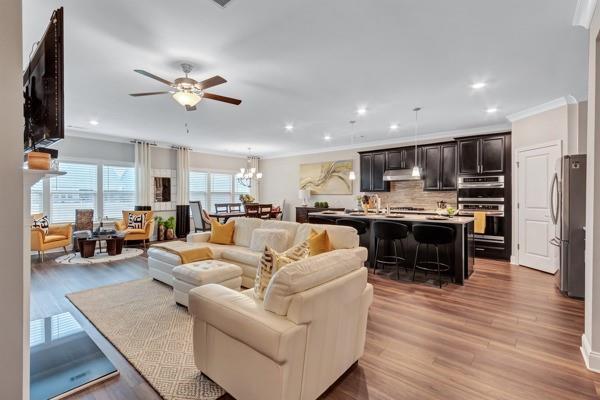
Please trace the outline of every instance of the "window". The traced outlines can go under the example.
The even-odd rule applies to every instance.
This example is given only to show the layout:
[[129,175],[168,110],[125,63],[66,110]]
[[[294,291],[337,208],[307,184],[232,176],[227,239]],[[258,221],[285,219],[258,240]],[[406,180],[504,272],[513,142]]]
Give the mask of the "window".
[[123,210],[133,210],[135,205],[135,169],[132,167],[128,167],[104,165],[102,169],[103,181],[103,217],[107,217],[111,219],[121,219]]
[[42,213],[44,212],[43,205],[44,200],[43,191],[43,180],[41,180],[31,187],[31,214]]
[[214,205],[220,203],[228,203],[232,202],[233,180],[233,174],[217,173],[210,173],[210,192],[209,207],[211,211],[215,211]]
[[189,182],[189,193],[190,201],[200,201],[203,208],[210,212],[216,211],[214,205],[220,203],[226,203],[239,202],[239,195],[249,193],[250,189],[242,185],[237,182],[234,173],[218,172],[190,171]]
[[52,223],[73,222],[75,218],[75,210],[80,208],[97,210],[97,165],[76,163],[61,162],[59,165],[59,171],[65,171],[66,175],[55,177],[50,180],[50,217]]
[[207,200],[208,184],[208,173],[195,171],[190,171],[189,176],[189,201],[200,201],[203,208],[208,204]]

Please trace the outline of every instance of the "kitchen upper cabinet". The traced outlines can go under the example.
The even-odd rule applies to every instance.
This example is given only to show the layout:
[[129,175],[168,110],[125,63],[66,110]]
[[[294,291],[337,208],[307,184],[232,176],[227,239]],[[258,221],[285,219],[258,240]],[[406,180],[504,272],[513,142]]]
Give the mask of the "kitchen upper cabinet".
[[505,159],[505,135],[489,136],[477,138],[458,139],[458,166],[459,174],[464,175],[493,174],[503,174],[505,169],[504,161]]
[[389,182],[384,182],[383,177],[386,167],[386,152],[375,152],[373,153],[364,153],[360,155],[360,169],[361,173],[360,184],[360,192],[384,192],[389,191]]
[[480,162],[481,168],[481,173],[496,173],[500,174],[504,173],[504,162],[505,140],[504,136],[484,138],[481,139],[481,158]]
[[403,169],[404,153],[404,149],[397,149],[393,150],[387,151],[387,170],[394,170]]
[[440,190],[457,190],[457,145],[453,143],[451,144],[445,144],[441,145],[441,175]]
[[415,149],[414,145],[409,147],[401,148],[397,149],[389,150],[385,153],[387,154],[386,169],[390,170],[407,169],[412,169],[415,164]]
[[427,146],[422,148],[423,158],[424,189],[425,190],[440,190],[441,162],[441,149],[439,145],[435,145],[433,146]]
[[479,139],[463,139],[458,141],[459,167],[459,174],[477,174],[479,171]]

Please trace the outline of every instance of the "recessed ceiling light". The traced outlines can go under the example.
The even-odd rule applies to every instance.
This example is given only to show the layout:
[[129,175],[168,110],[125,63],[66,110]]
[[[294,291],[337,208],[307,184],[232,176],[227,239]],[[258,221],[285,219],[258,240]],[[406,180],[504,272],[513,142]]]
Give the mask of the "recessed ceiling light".
[[92,126],[96,126],[99,125],[99,121],[98,121],[94,119],[93,119],[89,121],[89,124],[94,125]]
[[396,123],[390,125],[390,130],[394,130],[394,131],[398,129],[399,128],[398,124],[394,124]]
[[285,125],[285,130],[289,132],[293,131],[294,127],[293,124],[289,123]]
[[499,109],[495,107],[491,107],[486,110],[486,111],[488,114],[492,114],[497,112],[498,110]]
[[472,89],[481,89],[487,86],[487,83],[483,82],[475,82],[477,83],[473,83],[471,86]]
[[325,134],[323,138],[325,141],[329,141],[333,138],[328,134]]
[[366,107],[361,107],[357,109],[357,114],[360,115],[365,115],[367,111]]

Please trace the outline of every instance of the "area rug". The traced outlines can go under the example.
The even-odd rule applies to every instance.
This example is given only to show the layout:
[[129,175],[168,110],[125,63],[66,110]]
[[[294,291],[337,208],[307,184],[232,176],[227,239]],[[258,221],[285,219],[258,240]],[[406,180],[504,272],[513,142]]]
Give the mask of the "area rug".
[[185,308],[174,304],[171,288],[151,279],[143,279],[70,294],[66,296],[90,321],[125,357],[165,400],[212,400],[224,395],[225,391],[198,371],[193,361],[192,332],[192,318]]
[[75,253],[71,253],[58,257],[55,261],[59,263],[66,264],[87,264],[104,263],[122,260],[139,256],[139,255],[143,254],[143,250],[134,248],[123,248],[122,253],[118,255],[110,256],[106,252],[98,253],[97,251],[93,257],[86,258],[82,258],[79,252]]

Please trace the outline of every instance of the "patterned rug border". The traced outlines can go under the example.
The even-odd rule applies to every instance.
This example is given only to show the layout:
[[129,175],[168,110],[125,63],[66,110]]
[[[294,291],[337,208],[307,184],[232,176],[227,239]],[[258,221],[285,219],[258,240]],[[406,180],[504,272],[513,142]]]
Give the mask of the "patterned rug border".
[[[137,279],[106,285],[65,294],[65,297],[100,334],[103,337],[116,349],[119,353],[138,373],[143,379],[163,400],[167,400],[167,397],[151,382],[131,359],[125,355],[120,346],[113,342],[101,328],[95,324],[76,303],[71,297],[72,296],[80,295],[92,292],[100,291],[109,288],[130,285],[136,283],[141,283],[146,282],[164,286],[165,288],[170,289],[169,286],[152,278],[148,277],[148,278]],[[224,394],[215,400],[217,400],[225,396],[227,393],[223,390]],[[177,305],[175,307],[181,307],[183,306]],[[219,385],[213,382],[217,386]],[[206,378],[210,380],[207,376]]]

